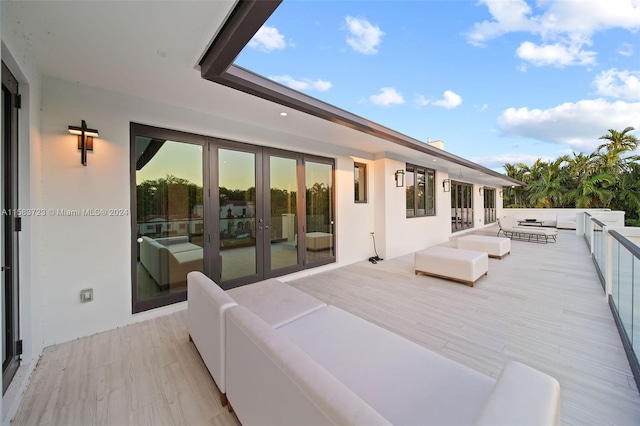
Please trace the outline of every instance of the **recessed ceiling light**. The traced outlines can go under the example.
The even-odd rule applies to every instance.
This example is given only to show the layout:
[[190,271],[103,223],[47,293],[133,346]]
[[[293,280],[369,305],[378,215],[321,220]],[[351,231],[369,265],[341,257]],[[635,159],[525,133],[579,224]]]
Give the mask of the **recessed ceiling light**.
[[286,117],[288,114],[287,112],[280,112],[280,114],[282,117]]

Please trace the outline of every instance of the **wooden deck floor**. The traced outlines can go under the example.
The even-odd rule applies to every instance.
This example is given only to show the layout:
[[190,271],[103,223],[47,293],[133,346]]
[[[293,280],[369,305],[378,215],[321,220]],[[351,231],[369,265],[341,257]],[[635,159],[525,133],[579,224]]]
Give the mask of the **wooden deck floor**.
[[[322,300],[351,312],[490,376],[497,377],[508,359],[515,359],[553,375],[560,381],[562,397],[562,423],[569,425],[640,425],[640,398],[611,314],[584,241],[571,231],[560,231],[557,244],[541,244],[513,241],[511,254],[501,260],[489,259],[489,274],[478,281],[474,288],[427,276],[414,274],[412,254],[376,264],[364,262],[296,280],[290,284]],[[194,347],[187,339],[185,311],[45,349],[14,421],[15,425],[67,425],[186,424],[237,425],[237,419],[220,407],[217,391]],[[477,233],[495,234],[492,228]],[[449,244],[455,245],[455,235]]]

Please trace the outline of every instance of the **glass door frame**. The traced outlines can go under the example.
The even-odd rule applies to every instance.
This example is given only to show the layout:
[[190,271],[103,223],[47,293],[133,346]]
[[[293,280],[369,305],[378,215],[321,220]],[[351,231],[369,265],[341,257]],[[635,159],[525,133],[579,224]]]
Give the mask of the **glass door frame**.
[[[452,180],[450,184],[451,186],[451,210],[456,212],[452,216],[451,231],[455,232],[473,228],[474,224],[473,193],[473,185],[468,183],[460,182]],[[458,217],[460,218],[460,226],[458,226]],[[458,212],[461,214],[458,216]]]
[[[204,204],[203,208],[205,220],[204,227],[204,235],[209,235],[207,229],[208,222],[206,218],[209,213],[210,195],[207,187],[206,178],[209,174],[209,165],[206,138],[195,134],[148,126],[131,122],[130,127],[130,180],[131,184],[130,199],[131,227],[131,259],[132,313],[137,313],[187,300],[187,290],[180,291],[147,299],[138,300],[137,275],[138,231],[137,224],[136,158],[136,137],[143,136],[189,144],[202,146],[203,188],[203,194]],[[210,245],[205,241],[203,245],[203,265],[204,273],[210,276]]]
[[304,218],[301,213],[305,212],[304,167],[303,168],[304,155],[299,153],[272,148],[263,147],[263,160],[264,180],[262,193],[264,194],[263,216],[265,219],[265,224],[270,230],[273,226],[272,219],[270,212],[270,194],[271,190],[270,173],[270,161],[271,157],[276,157],[296,160],[296,192],[296,211],[297,219],[296,228],[297,242],[296,246],[297,258],[296,264],[276,269],[271,268],[272,261],[271,238],[264,238],[264,252],[263,256],[265,268],[264,271],[264,279],[271,278],[299,271],[304,269],[305,256],[303,240],[304,230]]
[[[131,243],[131,268],[132,312],[136,313],[186,300],[188,292],[184,291],[157,296],[150,299],[137,300],[137,256],[138,244],[136,184],[136,136],[142,136],[202,146],[204,218],[203,253],[203,272],[223,288],[227,289],[335,262],[336,258],[336,201],[335,186],[336,182],[335,159],[223,139],[130,122],[130,183]],[[269,178],[265,173],[265,164],[273,156],[293,159],[297,161],[296,171],[298,191],[296,204],[298,218],[297,229],[297,249],[298,259],[297,264],[274,270],[270,270],[270,238],[265,238],[264,232],[256,232],[256,273],[221,283],[220,232],[219,218],[220,210],[218,165],[219,159],[219,149],[227,149],[255,153],[256,191],[256,219],[262,218],[264,224],[271,227],[269,205],[266,198],[270,197]],[[330,224],[332,231],[329,254],[313,261],[307,260],[306,245],[306,177],[305,172],[307,161],[331,166],[330,206],[331,210]]]
[[18,207],[18,112],[17,98],[19,94],[17,80],[2,61],[2,92],[4,107],[2,114],[2,140],[1,171],[2,197],[1,208],[7,212],[3,212],[2,248],[0,259],[2,279],[4,286],[4,293],[2,297],[4,321],[4,355],[8,356],[3,363],[2,370],[2,390],[3,395],[9,386],[20,364],[21,346],[20,338],[19,279],[19,241],[16,211]]

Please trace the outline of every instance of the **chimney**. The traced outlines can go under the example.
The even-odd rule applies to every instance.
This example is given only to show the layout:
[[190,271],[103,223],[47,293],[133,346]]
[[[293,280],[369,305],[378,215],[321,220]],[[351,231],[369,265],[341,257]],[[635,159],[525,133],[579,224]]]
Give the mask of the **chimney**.
[[444,150],[444,142],[440,140],[432,141],[430,137],[429,139],[428,137],[427,144],[435,148],[437,148],[441,150]]

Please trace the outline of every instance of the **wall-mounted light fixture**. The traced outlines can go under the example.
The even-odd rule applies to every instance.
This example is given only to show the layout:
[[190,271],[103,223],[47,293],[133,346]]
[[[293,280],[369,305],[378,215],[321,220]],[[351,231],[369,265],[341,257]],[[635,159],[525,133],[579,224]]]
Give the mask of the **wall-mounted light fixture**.
[[93,151],[93,137],[99,137],[98,130],[94,129],[89,129],[86,124],[85,120],[81,120],[81,127],[73,126],[67,126],[70,133],[78,136],[78,148],[81,152],[81,164],[86,167],[87,164],[87,151]]
[[405,173],[404,170],[397,170],[395,173],[396,188],[397,187],[403,187],[404,185],[404,177]]
[[450,192],[451,190],[451,188],[450,179],[444,179],[442,183],[444,193],[445,192]]
[[503,190],[499,191],[499,195],[502,199],[503,195],[503,191],[501,191]]
[[482,195],[480,196],[484,195],[484,187],[480,187],[479,190],[479,195]]

